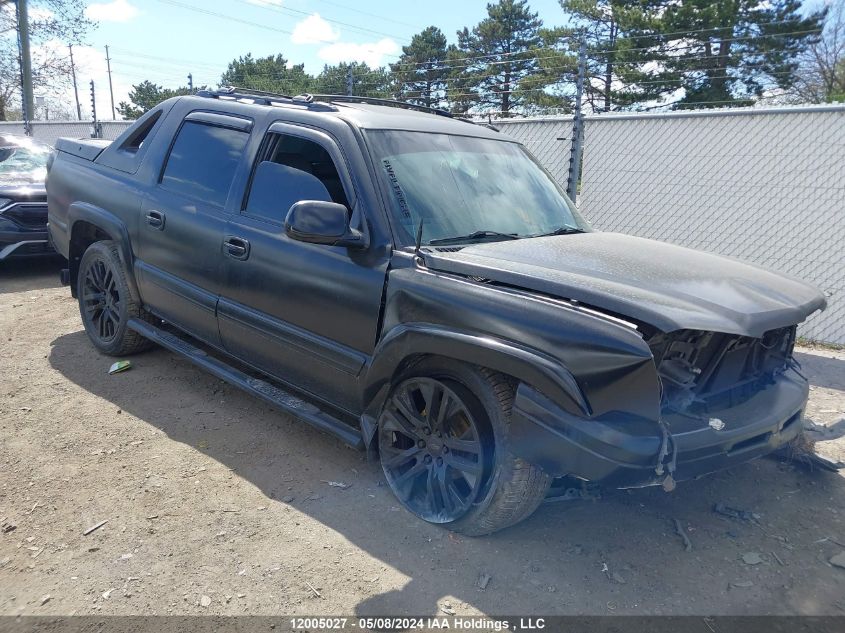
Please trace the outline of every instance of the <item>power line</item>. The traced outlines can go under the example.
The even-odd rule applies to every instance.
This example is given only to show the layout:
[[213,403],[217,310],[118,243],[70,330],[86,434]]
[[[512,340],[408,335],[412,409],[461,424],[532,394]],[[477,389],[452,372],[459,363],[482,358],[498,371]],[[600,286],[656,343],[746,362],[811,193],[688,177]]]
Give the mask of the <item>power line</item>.
[[[237,0],[239,3],[261,8],[273,12],[288,15],[301,15],[309,17],[315,14],[313,12],[305,11],[282,6],[262,4],[256,5],[246,0]],[[353,29],[358,31],[391,38],[397,37],[395,35],[345,22],[328,17],[320,16],[321,19],[327,22]],[[408,42],[409,38],[397,38]]]
[[367,12],[350,6],[329,0],[318,0],[324,3],[328,4],[361,14],[370,17],[378,19],[383,21],[401,25],[416,29],[419,26],[390,18],[379,14]]
[[[175,0],[157,0],[158,2],[178,7],[187,10],[232,22],[235,22],[274,32],[283,33],[289,35],[293,35],[293,31],[251,21],[207,9]],[[329,44],[335,43],[335,40],[317,38],[318,42]],[[397,55],[384,53],[385,56],[394,57],[400,57]]]
[[[782,33],[761,34],[720,39],[721,42],[729,42],[753,40],[758,38],[775,37],[783,37],[791,35],[812,34],[820,34],[823,29],[812,29],[808,30],[794,31]],[[640,51],[653,51],[661,46],[658,44],[645,47],[621,49],[592,49],[589,54],[602,53],[610,53]],[[702,42],[689,45],[672,48],[670,52],[675,52],[703,46]],[[660,34],[656,34],[655,37],[660,37]]]

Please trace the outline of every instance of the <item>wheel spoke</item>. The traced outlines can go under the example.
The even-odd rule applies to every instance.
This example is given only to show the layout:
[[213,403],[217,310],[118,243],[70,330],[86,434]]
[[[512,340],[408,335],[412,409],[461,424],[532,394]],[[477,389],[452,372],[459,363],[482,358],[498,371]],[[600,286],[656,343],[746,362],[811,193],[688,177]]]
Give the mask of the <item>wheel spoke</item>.
[[416,428],[411,423],[404,419],[402,414],[396,415],[389,411],[385,411],[384,415],[383,424],[385,424],[385,428],[398,432],[407,437],[415,440],[419,434]]
[[397,487],[401,487],[406,483],[411,482],[412,484],[414,479],[427,469],[427,466],[423,460],[418,459],[415,465],[408,469],[407,471],[396,477],[394,481]]
[[386,447],[382,449],[388,451],[391,455],[383,464],[387,469],[392,469],[402,465],[422,451],[418,446],[415,445],[405,450],[398,450],[392,447]]
[[107,312],[109,337],[113,336],[116,332],[118,323],[118,319],[116,314],[112,309],[108,309]]
[[453,453],[448,453],[444,455],[444,460],[450,467],[459,471],[465,473],[478,477],[482,471],[482,467],[480,463],[458,456]]
[[398,392],[393,399],[393,403],[400,414],[411,424],[416,426],[415,422],[418,422],[420,417],[418,413],[414,411],[404,399],[403,395],[407,395],[407,391],[403,394]]
[[83,305],[86,313],[92,314],[103,308],[103,303],[91,303],[89,304],[87,303]]
[[107,269],[103,276],[103,287],[106,292],[114,293],[114,285],[113,274],[111,269]]
[[439,513],[442,509],[437,502],[435,494],[435,469],[429,468],[427,472],[426,485],[426,495],[429,506],[434,513]]
[[441,388],[436,391],[436,406],[434,401],[430,407],[428,419],[434,428],[443,429],[443,425],[453,404],[452,397],[443,389]]
[[453,513],[456,509],[454,502],[452,498],[452,493],[449,482],[446,479],[446,468],[439,468],[437,474],[437,482],[441,499],[445,508],[448,513]]
[[103,279],[104,275],[104,267],[102,262],[97,261],[92,268],[92,272],[95,284],[98,289],[103,289],[104,287]]
[[481,452],[481,448],[480,443],[474,440],[469,440],[452,437],[444,437],[444,443],[451,451],[460,451],[465,453],[469,453],[477,455]]

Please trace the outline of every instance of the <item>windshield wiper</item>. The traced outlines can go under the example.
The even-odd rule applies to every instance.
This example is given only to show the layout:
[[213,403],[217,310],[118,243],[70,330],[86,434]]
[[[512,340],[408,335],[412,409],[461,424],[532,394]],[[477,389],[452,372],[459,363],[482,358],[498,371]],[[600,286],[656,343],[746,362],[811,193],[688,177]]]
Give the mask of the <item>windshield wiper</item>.
[[530,237],[541,237],[548,236],[565,235],[583,233],[586,231],[576,227],[567,226],[563,226],[552,231],[538,234],[531,235]]
[[427,242],[432,245],[467,242],[482,238],[495,238],[512,240],[521,238],[517,233],[505,233],[487,230],[480,230],[466,235],[434,239]]

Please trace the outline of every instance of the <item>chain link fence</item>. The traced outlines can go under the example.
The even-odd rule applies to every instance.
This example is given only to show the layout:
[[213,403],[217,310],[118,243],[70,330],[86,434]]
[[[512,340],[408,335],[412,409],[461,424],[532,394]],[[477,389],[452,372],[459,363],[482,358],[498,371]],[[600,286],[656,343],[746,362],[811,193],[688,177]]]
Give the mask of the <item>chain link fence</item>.
[[[583,213],[596,229],[626,233],[744,259],[809,281],[828,295],[829,309],[808,319],[799,332],[808,339],[845,345],[845,105],[782,108],[717,110],[643,114],[611,114],[586,117],[582,177],[578,202]],[[502,131],[524,142],[561,184],[566,184],[572,117],[496,122]]]
[[[35,121],[30,123],[33,138],[51,145],[55,144],[56,140],[61,137],[80,138],[92,138],[93,124],[89,121]],[[101,134],[100,138],[113,140],[135,121],[101,121],[97,123]],[[0,134],[25,135],[23,122],[0,122]]]

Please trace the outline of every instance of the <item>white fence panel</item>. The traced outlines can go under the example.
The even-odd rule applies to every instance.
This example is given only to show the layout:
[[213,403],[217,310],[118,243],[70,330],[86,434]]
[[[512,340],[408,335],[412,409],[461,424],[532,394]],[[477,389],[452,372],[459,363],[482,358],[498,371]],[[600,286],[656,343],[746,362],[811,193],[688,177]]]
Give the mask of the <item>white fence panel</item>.
[[[31,124],[33,138],[51,145],[55,144],[56,140],[61,137],[78,138],[91,138],[92,124],[88,121],[38,121]],[[101,126],[103,138],[113,140],[135,121],[102,121]],[[0,134],[9,134],[24,135],[24,127],[22,122],[0,122]]]

